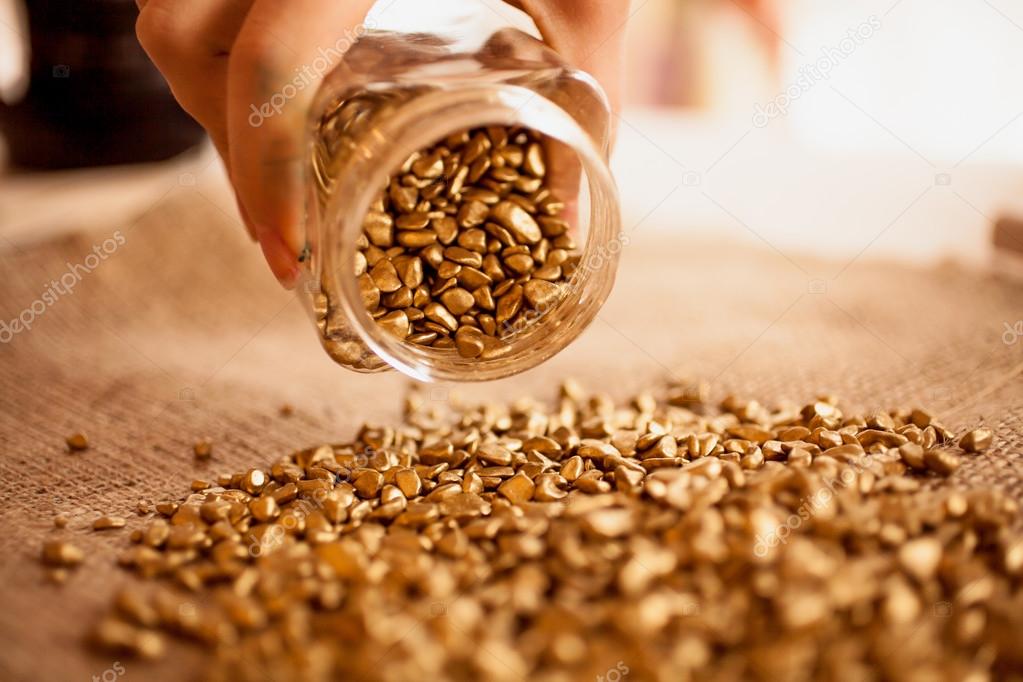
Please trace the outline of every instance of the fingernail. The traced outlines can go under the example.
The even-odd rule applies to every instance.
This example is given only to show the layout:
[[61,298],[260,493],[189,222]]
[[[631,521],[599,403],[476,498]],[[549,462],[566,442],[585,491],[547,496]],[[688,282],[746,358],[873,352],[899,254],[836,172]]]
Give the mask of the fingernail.
[[286,244],[279,233],[271,229],[257,228],[258,239],[264,256],[274,275],[283,287],[293,289],[299,276],[299,268],[296,256]]

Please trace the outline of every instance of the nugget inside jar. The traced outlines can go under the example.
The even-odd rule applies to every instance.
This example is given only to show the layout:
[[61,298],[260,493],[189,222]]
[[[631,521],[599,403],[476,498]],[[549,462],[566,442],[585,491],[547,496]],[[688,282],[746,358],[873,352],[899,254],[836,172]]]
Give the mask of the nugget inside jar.
[[388,181],[366,215],[353,264],[364,305],[377,324],[404,341],[467,358],[485,358],[531,325],[542,324],[543,318],[566,294],[581,258],[564,213],[565,203],[553,188],[558,171],[571,177],[571,168],[549,168],[548,157],[551,146],[540,133],[521,127],[491,126],[460,131],[408,157]]

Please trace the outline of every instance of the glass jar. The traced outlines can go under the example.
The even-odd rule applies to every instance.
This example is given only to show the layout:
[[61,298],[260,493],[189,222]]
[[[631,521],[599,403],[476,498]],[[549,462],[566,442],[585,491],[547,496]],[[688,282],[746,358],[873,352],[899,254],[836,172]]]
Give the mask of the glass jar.
[[[304,290],[324,348],[336,362],[354,371],[373,372],[394,368],[420,381],[474,381],[500,378],[534,367],[566,347],[592,321],[611,290],[622,244],[617,193],[606,162],[612,129],[607,98],[591,75],[567,66],[547,45],[519,29],[493,21],[498,15],[478,1],[430,3],[429,18],[436,28],[427,32],[401,31],[402,12],[371,13],[365,30],[319,88],[309,122],[306,219],[308,246]],[[547,139],[551,170],[580,181],[566,192],[572,215],[566,215],[579,247],[579,263],[559,300],[530,323],[502,335],[501,342],[481,357],[466,358],[449,349],[440,350],[402,340],[379,325],[367,310],[354,272],[365,217],[388,180],[410,155],[460,131],[486,126],[529,129]]]

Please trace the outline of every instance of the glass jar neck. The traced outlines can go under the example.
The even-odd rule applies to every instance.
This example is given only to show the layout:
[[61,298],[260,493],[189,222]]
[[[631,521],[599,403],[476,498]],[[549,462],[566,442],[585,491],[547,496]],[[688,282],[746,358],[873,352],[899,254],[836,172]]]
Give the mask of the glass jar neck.
[[[575,119],[550,100],[527,88],[503,83],[460,84],[419,94],[398,105],[386,118],[361,133],[350,145],[351,157],[334,179],[337,190],[329,198],[318,226],[317,251],[314,256],[317,279],[325,284],[325,294],[343,308],[344,315],[365,345],[394,368],[418,380],[486,380],[508,376],[543,362],[567,345],[591,321],[609,293],[617,265],[618,249],[607,245],[618,243],[620,226],[616,190],[601,151]],[[511,339],[495,357],[468,359],[407,343],[386,332],[367,312],[352,270],[365,216],[392,172],[410,155],[457,131],[488,125],[528,127],[571,148],[577,155],[589,190],[588,214],[579,218],[589,224],[581,261],[584,265],[565,298],[538,324]]]
[[431,0],[428,4],[418,0],[379,0],[370,11],[366,19],[366,26],[375,31],[387,31],[402,34],[417,34],[441,37],[448,41],[450,46],[469,53],[475,52],[489,36],[502,29],[515,28],[536,38],[540,37],[535,24],[528,15],[506,3],[481,0]]

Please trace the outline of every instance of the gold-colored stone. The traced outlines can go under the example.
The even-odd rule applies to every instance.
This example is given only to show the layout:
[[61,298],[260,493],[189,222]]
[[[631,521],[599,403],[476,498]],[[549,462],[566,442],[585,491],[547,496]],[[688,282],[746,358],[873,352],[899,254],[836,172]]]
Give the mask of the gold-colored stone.
[[481,201],[469,201],[459,209],[457,220],[458,225],[463,228],[469,228],[480,225],[486,220],[490,211],[487,205]]
[[422,490],[422,482],[419,476],[414,469],[408,468],[403,468],[396,472],[394,479],[395,483],[406,498],[411,499],[419,496]]
[[394,233],[393,230],[394,222],[390,215],[381,211],[370,211],[366,216],[363,223],[363,229],[370,242],[374,245],[383,248],[388,248],[393,246]]
[[377,323],[387,331],[400,339],[405,339],[409,334],[411,330],[411,325],[407,315],[404,310],[395,310],[377,319]]
[[507,292],[498,299],[496,307],[496,313],[495,317],[498,324],[509,321],[518,313],[522,306],[523,294],[523,287],[516,284],[510,288]]
[[443,330],[453,332],[457,330],[458,326],[458,322],[448,309],[441,304],[436,302],[425,305],[424,312],[428,319],[440,325]]
[[546,166],[543,151],[540,144],[534,142],[529,145],[526,150],[524,160],[524,170],[536,178],[543,178],[546,173]]
[[908,466],[914,469],[921,470],[926,468],[924,460],[924,451],[922,447],[915,443],[905,443],[898,448],[899,453],[902,460]]
[[604,538],[611,538],[623,536],[632,531],[635,521],[633,512],[627,509],[619,508],[602,508],[590,512],[583,517],[583,528],[597,536]]
[[560,297],[561,293],[560,289],[556,284],[540,279],[533,279],[526,282],[523,286],[523,293],[528,303],[533,309],[545,312],[551,309]]
[[924,537],[912,540],[902,545],[898,551],[898,559],[902,568],[919,582],[924,582],[934,577],[940,563],[942,555],[942,548],[941,543],[936,537]]
[[438,235],[431,230],[427,229],[421,230],[411,230],[398,232],[397,240],[400,245],[409,249],[420,249],[430,246],[438,241]]
[[366,308],[371,311],[375,310],[380,303],[381,293],[375,284],[370,274],[366,273],[357,278],[357,282],[359,289],[362,301]]
[[402,282],[398,275],[395,265],[389,260],[382,260],[372,267],[369,274],[377,288],[382,292],[387,293],[396,291],[402,286]]
[[959,441],[959,447],[967,452],[974,453],[979,453],[989,449],[993,441],[993,430],[985,428],[979,428],[966,433]]
[[394,263],[396,271],[403,285],[410,289],[414,289],[422,284],[424,280],[424,274],[423,263],[421,259],[417,257],[408,257],[406,258],[395,259]]
[[584,472],[584,462],[582,458],[578,456],[573,456],[564,462],[561,468],[560,474],[569,482],[574,481]]
[[461,315],[467,312],[473,307],[475,300],[470,292],[459,287],[454,287],[444,292],[441,296],[441,301],[451,314],[456,316]]
[[402,230],[418,230],[427,227],[431,222],[430,216],[425,212],[413,212],[398,217],[395,221],[396,227]]
[[484,352],[486,345],[481,332],[473,327],[463,326],[456,333],[455,340],[456,350],[461,357],[468,358],[474,358],[479,356]]
[[126,520],[122,517],[114,516],[104,516],[95,519],[92,525],[93,530],[102,530],[123,528],[126,524]]
[[513,503],[517,504],[527,501],[532,498],[535,487],[534,482],[522,473],[517,473],[512,477],[504,481],[497,489],[498,493]]
[[263,470],[256,468],[248,470],[243,476],[241,482],[241,489],[250,494],[258,494],[268,482],[269,478]]
[[390,187],[389,194],[391,200],[398,210],[404,213],[414,211],[418,200],[418,191],[413,187],[403,187],[396,184],[392,183]]
[[[220,485],[157,507],[162,516],[135,535],[118,562],[158,588],[157,593],[118,595],[96,640],[118,651],[158,655],[161,647],[145,636],[182,635],[218,649],[207,675],[212,679],[319,679],[336,673],[370,679],[582,679],[609,674],[600,653],[614,648],[620,677],[737,679],[754,669],[758,678],[811,679],[822,670],[865,680],[881,664],[885,678],[995,679],[1018,666],[1010,643],[1023,624],[1012,599],[1023,571],[1018,501],[995,487],[957,479],[958,490],[922,471],[950,472],[958,458],[950,433],[932,422],[917,427],[907,411],[841,416],[832,397],[822,398],[802,410],[730,398],[717,405],[695,388],[674,387],[664,402],[650,389],[621,404],[567,381],[552,407],[534,399],[474,405],[452,396],[433,402],[428,389],[410,393],[400,425],[366,424],[347,442],[309,448],[275,459],[271,468],[217,477]],[[67,579],[64,550],[43,550],[50,581]],[[505,143],[525,147],[531,138],[513,130]],[[857,439],[865,430],[905,436],[906,443],[880,435]],[[900,642],[902,654],[884,653],[884,642]],[[499,156],[503,168],[514,168],[515,152]],[[946,447],[927,448],[926,429]],[[458,335],[476,327],[460,317]],[[805,652],[828,651],[825,662]]]
[[928,469],[944,476],[950,475],[959,467],[959,459],[953,452],[940,448],[928,449],[924,454],[924,462]]
[[489,216],[503,227],[511,232],[520,243],[534,244],[540,241],[542,235],[539,226],[530,214],[521,207],[511,201],[501,201],[490,210]]
[[163,638],[158,634],[148,630],[140,629],[112,617],[108,617],[101,621],[93,633],[93,638],[97,645],[109,650],[133,654],[146,659],[154,659],[159,658],[164,654],[165,648]]
[[265,523],[274,520],[278,516],[280,511],[276,501],[273,496],[265,495],[256,499],[249,503],[249,509],[252,515],[257,521]]
[[383,484],[383,475],[379,472],[375,470],[365,470],[360,472],[353,481],[353,485],[354,489],[359,496],[365,499],[375,497],[379,492]]
[[84,552],[77,547],[68,542],[62,541],[48,541],[43,544],[42,553],[42,559],[44,563],[51,566],[66,567],[76,566],[84,560]]

